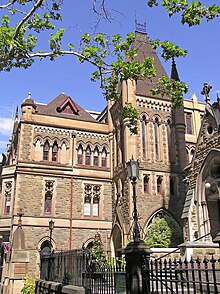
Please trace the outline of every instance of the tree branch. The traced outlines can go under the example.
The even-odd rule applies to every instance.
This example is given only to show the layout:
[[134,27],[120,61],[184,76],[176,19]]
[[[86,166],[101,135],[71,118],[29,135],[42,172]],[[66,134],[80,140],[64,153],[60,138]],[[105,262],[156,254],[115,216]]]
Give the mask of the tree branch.
[[10,2],[8,2],[8,3],[4,5],[0,5],[0,9],[7,9],[8,8],[16,2],[18,0],[14,0]]
[[13,35],[13,40],[17,40],[16,39],[18,36],[19,32],[21,28],[24,24],[34,13],[39,7],[43,4],[44,0],[38,0],[38,1],[33,7],[30,11],[20,22],[16,28],[14,36]]

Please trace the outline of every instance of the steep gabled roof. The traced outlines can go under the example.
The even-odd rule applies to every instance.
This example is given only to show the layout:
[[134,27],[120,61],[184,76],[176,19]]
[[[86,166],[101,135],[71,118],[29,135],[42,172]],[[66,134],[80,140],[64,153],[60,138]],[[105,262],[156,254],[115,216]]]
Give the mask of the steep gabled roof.
[[138,53],[136,57],[133,59],[136,61],[143,62],[143,60],[147,57],[153,57],[154,59],[154,65],[156,69],[156,77],[152,78],[151,82],[150,80],[146,78],[142,80],[138,80],[137,83],[136,95],[146,96],[150,94],[151,96],[150,91],[151,89],[156,87],[156,85],[158,78],[164,76],[162,75],[167,76],[167,74],[162,64],[157,55],[155,50],[152,47],[149,41],[149,39],[146,33],[140,32],[136,32],[135,35],[135,40],[133,46],[133,48],[138,49]]
[[[36,103],[37,108],[36,109],[36,113],[52,116],[73,119],[85,121],[96,122],[96,120],[86,111],[76,103],[73,101],[71,97],[63,93],[62,93],[58,96],[48,104],[46,105],[38,104]],[[65,111],[68,108],[70,110],[69,112]]]

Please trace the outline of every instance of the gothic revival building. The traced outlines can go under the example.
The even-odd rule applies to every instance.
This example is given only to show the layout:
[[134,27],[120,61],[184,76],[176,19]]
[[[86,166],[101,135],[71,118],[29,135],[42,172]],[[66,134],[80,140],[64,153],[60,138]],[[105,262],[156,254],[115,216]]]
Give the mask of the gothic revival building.
[[185,241],[183,245],[184,252],[189,259],[192,255],[201,256],[207,256],[217,252],[218,244],[214,244],[213,242],[220,243],[219,233],[220,231],[220,169],[220,137],[219,133],[220,119],[220,107],[219,98],[211,106],[207,91],[206,94],[206,105],[201,127],[195,149],[195,153],[191,163],[188,167],[186,181],[188,185],[188,189],[182,216],[184,221]]
[[[100,234],[105,247],[113,255],[118,255],[120,251],[129,240],[131,235],[133,206],[131,186],[127,176],[126,162],[133,157],[140,162],[140,174],[137,186],[137,202],[142,238],[145,238],[147,228],[156,215],[167,214],[180,226],[182,210],[185,200],[184,168],[193,155],[201,119],[204,109],[204,104],[197,101],[195,94],[191,100],[184,101],[184,107],[173,109],[170,97],[152,96],[150,91],[155,85],[157,78],[163,75],[167,75],[156,53],[152,48],[146,34],[142,32],[136,32],[134,47],[138,49],[137,60],[141,61],[148,56],[153,57],[158,76],[152,80],[124,81],[119,85],[120,99],[117,103],[109,102],[105,110],[97,116],[82,109],[69,95],[61,94],[46,105],[36,103],[30,95],[21,105],[22,114],[19,120],[17,111],[12,135],[1,176],[1,186],[0,231],[2,244],[10,243],[11,253],[15,244],[23,244],[13,249],[25,250],[26,254],[21,271],[21,260],[11,258],[11,267],[7,274],[7,283],[18,280],[28,272],[38,274],[40,258],[40,253],[50,250],[48,222],[53,219],[55,223],[52,238],[52,246],[54,250],[65,250],[90,246],[96,233]],[[139,110],[138,135],[131,135],[128,126],[128,120],[121,117],[121,108],[129,102]],[[14,238],[20,234],[14,232],[22,226],[24,242],[19,243]],[[171,79],[179,79],[174,61],[171,74]]]

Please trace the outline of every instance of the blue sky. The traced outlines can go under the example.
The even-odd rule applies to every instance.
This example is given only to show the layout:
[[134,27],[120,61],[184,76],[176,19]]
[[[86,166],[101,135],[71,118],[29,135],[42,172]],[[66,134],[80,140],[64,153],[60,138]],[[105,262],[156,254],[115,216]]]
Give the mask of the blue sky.
[[[180,78],[189,85],[189,91],[185,97],[189,100],[194,92],[200,101],[203,101],[203,97],[200,93],[204,82],[210,83],[213,87],[211,93],[211,97],[213,101],[216,99],[216,93],[220,91],[220,60],[219,55],[220,49],[219,34],[219,18],[213,21],[208,23],[204,21],[201,26],[190,28],[188,26],[180,24],[180,17],[176,16],[169,18],[164,8],[148,8],[145,0],[126,1],[106,0],[108,6],[115,19],[111,22],[101,22],[97,30],[110,34],[115,34],[119,33],[125,36],[127,32],[135,32],[135,16],[139,23],[147,22],[147,32],[149,37],[153,39],[169,40],[190,52],[187,56],[176,61]],[[90,77],[93,67],[85,63],[80,65],[73,57],[62,57],[52,62],[45,59],[42,61],[37,60],[31,68],[27,69],[14,69],[10,72],[0,72],[0,85],[1,89],[0,96],[0,152],[4,152],[10,136],[12,124],[11,120],[14,116],[16,105],[20,106],[23,100],[28,96],[28,92],[31,92],[33,99],[38,102],[48,103],[63,91],[79,104],[86,109],[101,111],[105,106],[105,101],[99,88],[98,84],[90,82]],[[79,44],[79,35],[86,32],[92,33],[94,31],[95,17],[92,11],[92,1],[88,0],[75,1],[69,0],[65,0],[62,12],[64,19],[60,25],[66,28],[67,39],[76,45]],[[46,52],[47,39],[43,34],[41,42]],[[167,73],[170,74],[170,62],[163,62]]]

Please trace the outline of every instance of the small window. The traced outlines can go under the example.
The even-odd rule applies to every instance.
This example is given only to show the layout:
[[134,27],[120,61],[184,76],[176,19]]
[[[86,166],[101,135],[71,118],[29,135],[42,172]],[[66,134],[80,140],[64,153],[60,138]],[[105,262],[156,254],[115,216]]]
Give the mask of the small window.
[[144,192],[145,193],[149,193],[149,176],[147,175],[145,175],[143,180]]
[[159,176],[157,178],[157,194],[162,194],[162,178],[163,177]]
[[43,160],[48,161],[49,159],[49,147],[50,149],[48,141],[46,141],[43,148]]
[[106,167],[107,165],[107,153],[105,147],[102,152],[102,167]]
[[142,151],[143,157],[145,160],[147,156],[146,143],[146,117],[144,116],[142,118],[141,127],[141,131],[142,147]]
[[187,148],[186,151],[186,163],[189,163],[189,152]]
[[159,160],[159,121],[157,117],[155,118],[154,129],[154,135],[155,151],[155,159],[158,160]]
[[53,144],[52,151],[52,161],[58,161],[58,146],[56,142]]
[[86,159],[85,164],[87,165],[91,165],[91,150],[89,146],[87,146],[86,151]]
[[44,214],[51,214],[52,212],[52,203],[54,187],[54,181],[52,180],[47,180],[45,183],[45,189],[44,206]]
[[81,145],[79,145],[77,152],[77,161],[78,165],[82,165],[83,161],[83,149]]
[[52,192],[48,191],[45,195],[45,197],[44,210],[45,214],[51,214],[52,208]]
[[93,164],[94,166],[98,166],[99,164],[99,153],[98,148],[95,148],[94,153],[93,160]]
[[5,203],[4,212],[5,214],[9,214],[10,212],[11,200],[12,186],[12,182],[6,182],[5,185]]
[[190,113],[185,113],[186,130],[186,133],[189,134],[193,134],[192,125],[192,114]]

